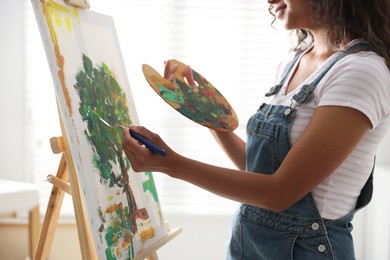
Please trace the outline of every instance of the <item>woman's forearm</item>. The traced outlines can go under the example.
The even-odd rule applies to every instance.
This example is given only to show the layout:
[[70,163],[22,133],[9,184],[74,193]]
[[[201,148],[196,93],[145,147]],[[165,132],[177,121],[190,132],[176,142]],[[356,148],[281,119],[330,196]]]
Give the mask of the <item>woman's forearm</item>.
[[241,170],[245,170],[246,166],[246,143],[239,137],[233,132],[224,132],[216,131],[211,129],[210,131],[218,143],[230,159],[236,166],[237,168]]

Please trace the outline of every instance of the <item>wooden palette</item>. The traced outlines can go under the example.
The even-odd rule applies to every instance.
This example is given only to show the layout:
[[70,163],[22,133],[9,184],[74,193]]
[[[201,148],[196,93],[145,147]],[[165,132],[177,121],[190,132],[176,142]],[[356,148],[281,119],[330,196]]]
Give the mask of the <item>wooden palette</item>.
[[187,84],[183,75],[183,71],[186,65],[176,60],[170,60],[171,66],[178,65],[175,75],[175,81],[170,81],[161,76],[157,71],[147,64],[143,64],[142,69],[147,81],[160,97],[168,103],[172,107],[186,117],[202,125],[218,131],[229,132],[237,128],[238,124],[238,120],[236,114],[231,106],[221,93],[209,82],[201,75],[194,70],[192,70],[195,82],[197,86],[194,87]]

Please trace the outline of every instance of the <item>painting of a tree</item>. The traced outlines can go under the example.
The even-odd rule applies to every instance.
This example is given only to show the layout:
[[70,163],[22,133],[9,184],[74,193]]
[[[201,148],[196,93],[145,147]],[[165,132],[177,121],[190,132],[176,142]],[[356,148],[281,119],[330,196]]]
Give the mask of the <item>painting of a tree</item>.
[[[79,112],[87,127],[85,131],[85,135],[92,146],[93,152],[93,164],[100,174],[100,182],[111,187],[115,186],[121,189],[126,196],[127,206],[116,204],[104,210],[99,209],[99,214],[101,217],[102,223],[101,230],[107,230],[106,241],[109,246],[115,245],[121,238],[122,244],[131,245],[131,237],[137,233],[137,223],[136,219],[142,217],[147,219],[147,212],[143,209],[138,209],[136,202],[129,184],[128,172],[130,165],[122,150],[122,129],[109,127],[99,120],[98,115],[111,125],[127,125],[131,124],[131,120],[128,115],[128,111],[126,97],[110,69],[106,64],[102,63],[98,66],[94,67],[92,62],[87,56],[83,54],[83,69],[78,72],[76,76],[77,83],[74,86],[80,98],[80,103]],[[116,215],[110,217],[111,223],[105,228],[106,219],[105,214]],[[119,166],[120,172],[114,171],[114,164]],[[112,257],[110,252],[106,252],[107,259]],[[133,249],[129,248],[130,255],[133,255]]]

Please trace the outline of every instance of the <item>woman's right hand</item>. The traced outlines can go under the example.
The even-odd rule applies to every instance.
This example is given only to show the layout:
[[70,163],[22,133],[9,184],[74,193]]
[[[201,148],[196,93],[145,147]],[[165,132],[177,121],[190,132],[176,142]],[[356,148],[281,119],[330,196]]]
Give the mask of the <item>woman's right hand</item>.
[[[136,172],[145,172],[149,171],[158,172],[163,172],[164,170],[169,168],[169,165],[175,165],[171,162],[175,160],[171,158],[177,154],[169,147],[168,147],[158,134],[152,132],[143,126],[138,126],[132,125],[127,128],[123,128],[123,138],[122,147],[124,152],[131,163],[132,169]],[[130,131],[138,134],[149,140],[151,142],[157,145],[166,151],[167,156],[161,156],[153,152],[144,146],[144,145],[130,136]]]

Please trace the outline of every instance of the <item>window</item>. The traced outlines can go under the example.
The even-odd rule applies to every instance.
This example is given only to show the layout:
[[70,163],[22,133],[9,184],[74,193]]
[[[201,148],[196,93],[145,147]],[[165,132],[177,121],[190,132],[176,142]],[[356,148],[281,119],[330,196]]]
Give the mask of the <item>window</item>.
[[[245,122],[261,103],[264,93],[271,87],[276,66],[287,52],[290,46],[285,34],[271,27],[272,18],[267,11],[268,5],[265,1],[245,0],[238,1],[228,0],[135,0],[131,1],[119,0],[102,1],[94,0],[91,4],[91,10],[112,16],[114,19],[140,123],[158,133],[172,148],[186,156],[208,163],[226,167],[234,167],[223,153],[206,128],[192,122],[175,111],[156,95],[143,76],[141,66],[144,62],[163,72],[163,60],[174,58],[190,65],[204,76],[225,95],[239,117],[240,123],[237,133],[245,139]],[[33,173],[35,182],[41,185],[43,201],[42,208],[46,209],[47,199],[50,194],[51,184],[43,181],[48,174],[55,174],[61,156],[52,154],[49,143],[50,137],[61,136],[53,85],[46,58],[30,1],[25,0],[25,40],[26,118],[28,147],[26,163]],[[159,173],[155,173],[155,179],[164,211],[175,211],[204,214],[221,213],[231,210],[237,203],[213,195],[194,186]],[[63,215],[72,215],[73,211],[69,196],[65,196],[65,200],[62,209]]]

